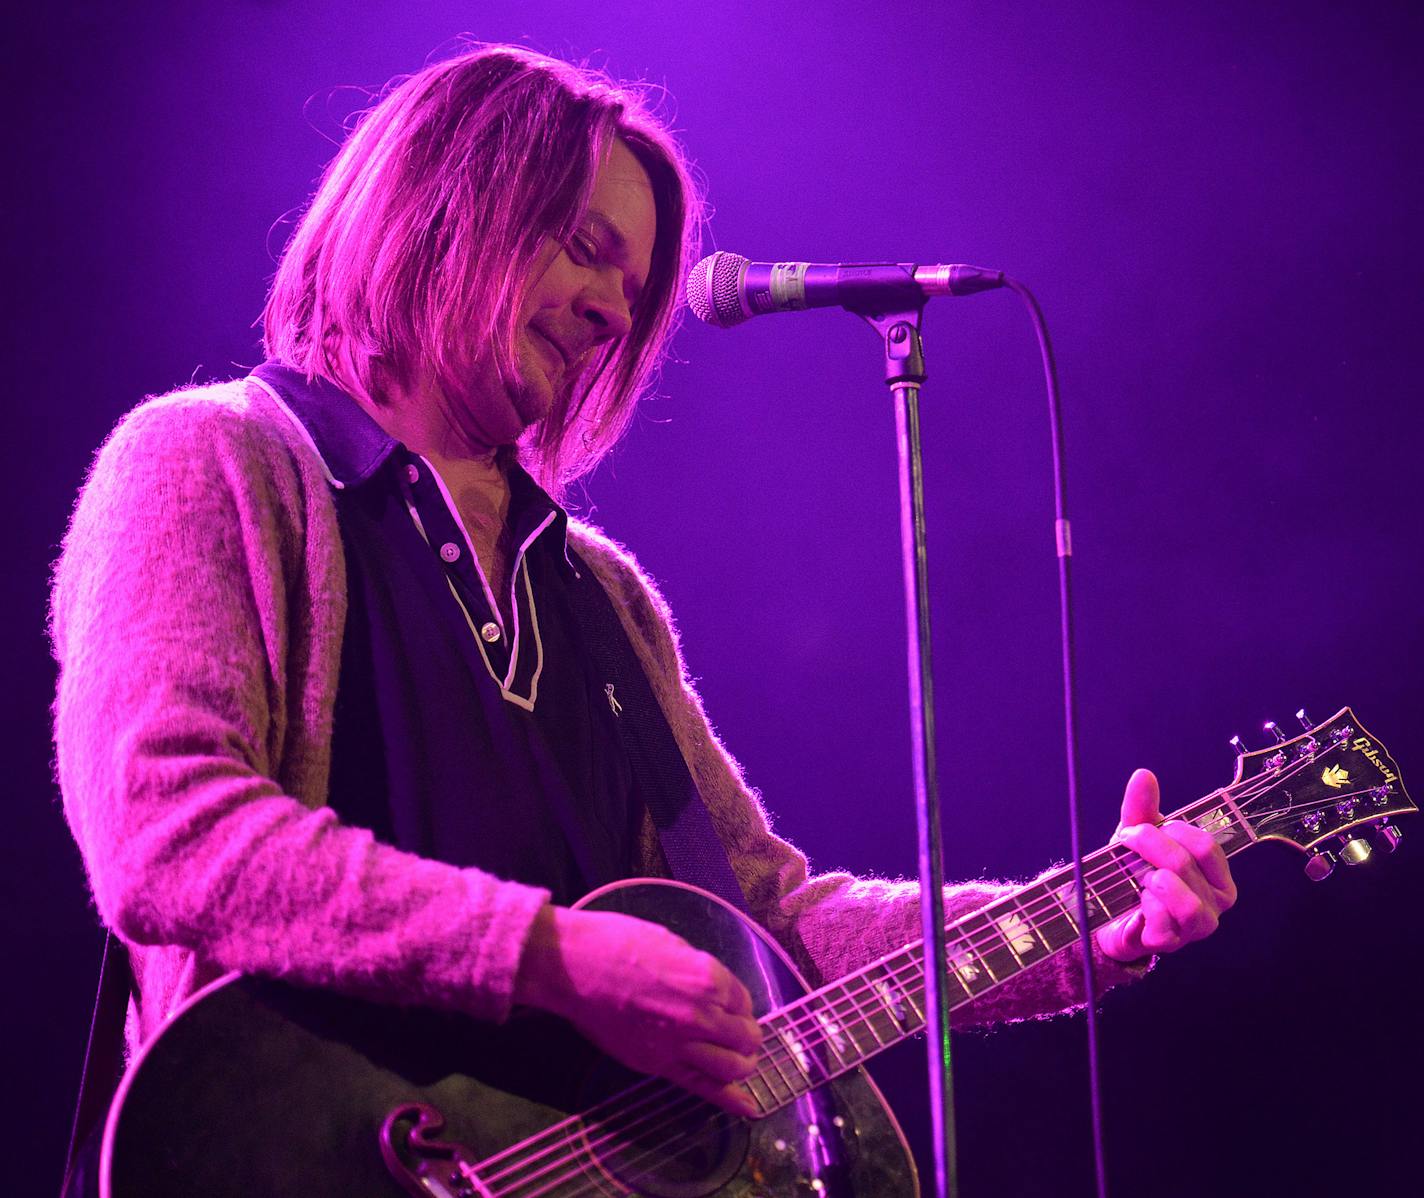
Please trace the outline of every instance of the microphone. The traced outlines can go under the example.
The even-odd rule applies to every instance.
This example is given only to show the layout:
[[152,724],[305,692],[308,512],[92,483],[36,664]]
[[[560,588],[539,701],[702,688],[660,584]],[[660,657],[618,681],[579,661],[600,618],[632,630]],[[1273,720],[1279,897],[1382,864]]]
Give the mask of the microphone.
[[906,263],[848,264],[820,264],[800,262],[756,263],[736,254],[720,251],[702,259],[691,269],[686,284],[687,304],[698,318],[717,327],[730,327],[758,315],[817,307],[839,306],[859,315],[882,314],[919,308],[928,298],[938,295],[963,296],[1005,285],[1004,273],[962,264],[919,266]]

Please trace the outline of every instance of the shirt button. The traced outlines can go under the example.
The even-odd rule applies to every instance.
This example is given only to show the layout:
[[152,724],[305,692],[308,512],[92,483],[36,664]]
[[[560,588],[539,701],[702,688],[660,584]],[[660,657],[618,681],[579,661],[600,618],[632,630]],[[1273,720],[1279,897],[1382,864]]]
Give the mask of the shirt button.
[[440,550],[440,554],[443,560],[447,562],[455,562],[460,556],[460,547],[450,541],[441,546]]
[[480,628],[480,634],[483,640],[488,643],[493,643],[499,640],[501,636],[501,632],[497,624],[493,622],[487,622]]
[[420,476],[418,468],[413,464],[406,465],[406,475],[408,483],[413,484],[417,482]]

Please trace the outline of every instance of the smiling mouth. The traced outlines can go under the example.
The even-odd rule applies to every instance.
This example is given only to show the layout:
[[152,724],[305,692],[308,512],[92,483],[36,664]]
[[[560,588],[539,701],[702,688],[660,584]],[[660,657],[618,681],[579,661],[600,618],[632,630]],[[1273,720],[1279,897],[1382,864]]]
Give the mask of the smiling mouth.
[[531,331],[538,337],[540,341],[552,351],[555,360],[562,371],[567,369],[569,361],[569,356],[560,344],[538,329],[531,327]]

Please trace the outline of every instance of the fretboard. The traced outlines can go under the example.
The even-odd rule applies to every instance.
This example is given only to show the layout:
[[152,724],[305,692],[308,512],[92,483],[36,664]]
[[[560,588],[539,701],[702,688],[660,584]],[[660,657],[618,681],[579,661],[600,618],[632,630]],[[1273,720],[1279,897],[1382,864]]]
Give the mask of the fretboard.
[[[758,1071],[745,1083],[765,1113],[777,1109],[924,1028],[923,941],[917,941],[763,1018],[764,1040]],[[1072,866],[1063,867],[947,925],[948,990],[946,998],[951,1010],[963,1006],[1079,940],[1078,905]],[[1088,925],[1093,930],[1136,907],[1143,877],[1152,867],[1130,849],[1115,843],[1084,857],[1083,869]],[[1211,833],[1229,856],[1250,844],[1253,836],[1225,791],[1219,791],[1166,818],[1191,822]]]

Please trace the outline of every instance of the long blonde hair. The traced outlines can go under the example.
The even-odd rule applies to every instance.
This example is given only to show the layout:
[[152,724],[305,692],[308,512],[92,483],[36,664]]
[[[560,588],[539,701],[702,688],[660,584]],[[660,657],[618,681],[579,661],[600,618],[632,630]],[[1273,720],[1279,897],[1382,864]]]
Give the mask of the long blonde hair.
[[638,92],[600,73],[510,46],[482,44],[394,82],[360,120],[329,165],[282,255],[262,317],[266,353],[378,405],[421,378],[435,383],[450,402],[458,404],[482,360],[491,355],[501,378],[515,378],[516,315],[534,263],[545,238],[570,238],[588,205],[599,165],[614,137],[626,144],[647,170],[653,186],[657,227],[650,272],[628,336],[605,346],[574,389],[559,395],[551,412],[527,433],[522,446],[526,466],[555,494],[592,467],[617,442],[657,370],[679,313],[678,288],[700,239],[704,208],[681,148]]

